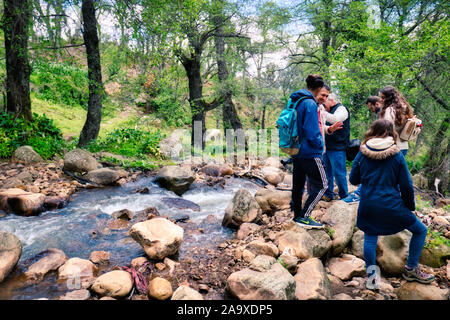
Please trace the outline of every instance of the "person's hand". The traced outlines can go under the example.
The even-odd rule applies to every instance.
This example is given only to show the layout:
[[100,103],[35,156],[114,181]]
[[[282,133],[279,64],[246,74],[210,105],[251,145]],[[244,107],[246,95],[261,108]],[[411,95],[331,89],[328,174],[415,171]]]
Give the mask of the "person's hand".
[[333,126],[328,127],[328,131],[330,134],[334,132],[343,128],[343,122],[339,121],[332,125]]

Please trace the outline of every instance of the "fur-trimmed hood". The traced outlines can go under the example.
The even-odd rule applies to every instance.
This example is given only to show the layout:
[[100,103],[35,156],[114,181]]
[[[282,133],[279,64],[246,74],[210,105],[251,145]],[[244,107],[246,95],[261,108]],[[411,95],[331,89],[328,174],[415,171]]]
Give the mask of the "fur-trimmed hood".
[[401,151],[396,144],[393,138],[389,136],[384,138],[373,138],[369,140],[364,144],[361,145],[360,150],[362,154],[370,158],[378,160],[383,160],[392,156],[393,156]]

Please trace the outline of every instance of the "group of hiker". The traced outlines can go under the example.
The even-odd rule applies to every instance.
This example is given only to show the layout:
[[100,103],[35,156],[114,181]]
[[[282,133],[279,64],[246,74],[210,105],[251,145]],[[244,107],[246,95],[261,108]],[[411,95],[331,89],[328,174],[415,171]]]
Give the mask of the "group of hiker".
[[[379,91],[379,96],[370,96],[365,103],[370,111],[377,114],[378,119],[371,124],[363,139],[358,153],[354,159],[349,177],[350,183],[359,187],[352,193],[348,195],[346,161],[346,152],[350,139],[350,114],[348,108],[341,104],[338,98],[320,75],[310,74],[306,79],[306,87],[291,94],[289,103],[294,106],[296,119],[297,147],[291,155],[293,166],[293,179],[291,209],[294,214],[294,220],[298,225],[308,228],[323,228],[322,224],[314,220],[311,216],[312,211],[320,200],[330,201],[335,200],[334,181],[336,181],[339,199],[350,204],[359,203],[357,218],[357,227],[364,232],[364,256],[368,279],[365,286],[370,289],[376,288],[380,280],[379,270],[376,266],[376,251],[378,236],[394,234],[406,229],[413,233],[409,246],[409,254],[403,274],[405,280],[431,284],[435,277],[424,272],[419,267],[418,263],[427,233],[427,227],[412,213],[415,209],[414,191],[411,178],[405,158],[408,150],[408,142],[399,138],[408,119],[414,118],[412,108],[400,92],[394,86],[386,86]],[[308,196],[303,206],[302,200],[306,183]]]

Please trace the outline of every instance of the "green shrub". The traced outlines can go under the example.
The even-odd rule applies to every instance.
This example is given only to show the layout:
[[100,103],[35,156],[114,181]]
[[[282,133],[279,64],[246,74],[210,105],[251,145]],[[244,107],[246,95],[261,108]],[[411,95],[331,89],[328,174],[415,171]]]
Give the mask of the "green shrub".
[[159,141],[163,138],[159,130],[153,132],[138,130],[131,128],[124,128],[120,129],[117,129],[109,133],[103,138],[99,138],[88,146],[88,148],[91,152],[106,151],[125,156],[132,157],[138,157],[142,158],[143,155],[151,155],[159,157]]
[[37,60],[33,65],[33,70],[29,81],[34,84],[37,98],[71,106],[81,106],[86,109],[87,107],[89,94],[88,89],[88,77],[87,70],[82,69],[78,66],[67,63],[54,63]]
[[43,159],[48,159],[57,154],[62,154],[62,151],[65,146],[65,142],[63,138],[60,129],[54,126],[53,121],[45,116],[45,114],[41,116],[33,112],[33,121],[25,121],[24,119],[20,118],[15,119],[14,115],[6,112],[0,112],[0,158],[9,158],[18,147],[26,145],[32,146],[35,151],[40,154]]

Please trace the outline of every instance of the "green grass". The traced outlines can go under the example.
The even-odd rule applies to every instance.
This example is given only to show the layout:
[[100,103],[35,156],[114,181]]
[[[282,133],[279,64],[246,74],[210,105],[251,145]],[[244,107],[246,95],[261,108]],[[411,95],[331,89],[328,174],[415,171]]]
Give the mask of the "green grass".
[[[63,136],[73,136],[78,137],[83,127],[86,120],[86,116],[87,112],[80,106],[71,106],[55,103],[50,101],[37,98],[35,93],[31,92],[32,106],[32,111],[40,115],[44,114],[53,121],[56,126],[61,129]],[[103,105],[103,114],[100,128],[99,137],[105,137],[110,132],[117,128],[130,127],[138,118],[138,114],[136,110],[132,109],[126,113],[125,117],[120,116],[122,111],[116,106],[107,103]]]

